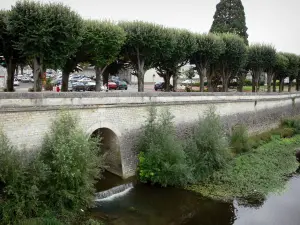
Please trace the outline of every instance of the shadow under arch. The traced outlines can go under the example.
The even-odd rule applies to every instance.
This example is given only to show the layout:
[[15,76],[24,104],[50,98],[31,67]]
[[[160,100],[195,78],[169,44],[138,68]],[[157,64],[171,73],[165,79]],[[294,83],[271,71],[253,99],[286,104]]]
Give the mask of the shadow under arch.
[[93,131],[90,136],[91,138],[95,138],[95,137],[99,138],[101,152],[105,154],[105,158],[106,170],[112,173],[122,177],[123,176],[122,163],[120,148],[120,143],[118,135],[112,130],[110,128],[104,127],[100,127]]

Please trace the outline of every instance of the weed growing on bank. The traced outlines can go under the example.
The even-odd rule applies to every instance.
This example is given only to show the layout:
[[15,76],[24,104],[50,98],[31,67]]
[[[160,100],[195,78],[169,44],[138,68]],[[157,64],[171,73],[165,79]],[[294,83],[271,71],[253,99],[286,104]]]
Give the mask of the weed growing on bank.
[[232,199],[236,197],[264,196],[273,191],[277,191],[278,189],[283,188],[286,182],[286,175],[295,171],[298,165],[295,159],[295,147],[300,146],[300,135],[297,135],[291,138],[282,139],[278,136],[273,137],[271,142],[267,143],[248,153],[236,156],[223,170],[216,171],[213,176],[201,183],[189,187],[189,189],[198,192],[207,197],[226,199]]
[[162,186],[183,186],[191,182],[193,178],[192,175],[192,168],[188,165],[187,156],[183,148],[181,141],[177,139],[175,129],[172,121],[173,117],[169,111],[165,111],[158,116],[154,107],[150,109],[149,117],[144,129],[144,133],[141,135],[138,147],[139,155],[139,160],[138,173],[140,181],[145,183],[149,182],[153,184],[158,184]]
[[187,139],[185,146],[185,150],[187,154],[188,158],[188,164],[192,169],[194,180],[198,182],[203,180],[212,174],[213,172],[222,168],[226,165],[231,158],[229,148],[229,143],[227,138],[219,116],[215,112],[214,108],[209,108],[205,113],[203,118],[200,118],[190,138]]
[[232,129],[232,133],[230,137],[230,145],[234,153],[237,154],[248,152],[251,148],[249,141],[249,137],[247,129],[244,125],[237,125]]
[[103,165],[103,161],[97,141],[98,140],[88,139],[84,133],[79,127],[74,117],[68,113],[62,113],[56,121],[54,121],[49,132],[45,137],[40,151],[34,152],[18,151],[13,147],[4,133],[0,131],[0,224],[18,224],[22,223],[43,225],[50,224],[56,225],[63,224],[78,224],[79,218],[84,216],[81,210],[85,210],[94,204],[94,184],[99,176]]

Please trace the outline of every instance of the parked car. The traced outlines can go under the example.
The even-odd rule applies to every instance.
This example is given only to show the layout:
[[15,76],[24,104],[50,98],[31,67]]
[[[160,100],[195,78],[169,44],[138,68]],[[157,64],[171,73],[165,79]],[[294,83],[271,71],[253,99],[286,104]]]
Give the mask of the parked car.
[[183,81],[182,84],[191,84],[189,85],[194,84],[195,84],[195,81],[190,79]]
[[73,86],[71,82],[69,80],[68,85],[68,91],[71,92],[73,91]]
[[15,86],[19,86],[19,82],[18,79],[15,78],[14,81],[13,85]]
[[97,84],[93,81],[91,82],[89,82],[85,84],[86,89],[84,90],[89,91],[95,91],[96,85]]
[[78,80],[78,82],[85,83],[91,82],[93,81],[89,78],[84,77],[84,78]]
[[106,84],[103,86],[108,86],[108,89],[111,90],[117,90],[118,87],[116,83],[114,82],[110,82],[109,80],[108,85]]
[[20,81],[21,81],[21,80],[23,77],[23,75],[17,75],[17,80]]
[[28,77],[22,77],[21,80],[21,82],[26,83],[30,82],[30,78]]
[[[160,90],[163,91],[165,90],[165,83],[163,82],[157,82],[156,84],[155,82],[154,89],[156,91]],[[173,90],[173,86],[171,84],[170,86],[170,90],[172,91]]]
[[76,82],[72,84],[72,91],[85,91],[86,89],[85,84],[81,82]]
[[114,79],[110,81],[116,83],[117,87],[117,89],[122,90],[127,90],[128,88],[127,83],[124,81],[116,79]]

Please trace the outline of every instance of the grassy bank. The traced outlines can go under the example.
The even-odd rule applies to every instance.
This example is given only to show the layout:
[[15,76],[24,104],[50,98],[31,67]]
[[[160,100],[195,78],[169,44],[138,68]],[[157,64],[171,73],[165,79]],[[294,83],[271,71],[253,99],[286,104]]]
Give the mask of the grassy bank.
[[237,156],[221,170],[217,171],[208,179],[196,185],[189,186],[187,189],[200,193],[204,196],[219,199],[231,199],[235,197],[240,197],[263,196],[275,191],[282,190],[286,182],[286,175],[294,172],[297,168],[298,164],[295,159],[295,148],[300,145],[300,135],[296,135],[291,138],[280,138],[280,136],[273,136],[271,141],[258,147],[258,148],[251,151]]

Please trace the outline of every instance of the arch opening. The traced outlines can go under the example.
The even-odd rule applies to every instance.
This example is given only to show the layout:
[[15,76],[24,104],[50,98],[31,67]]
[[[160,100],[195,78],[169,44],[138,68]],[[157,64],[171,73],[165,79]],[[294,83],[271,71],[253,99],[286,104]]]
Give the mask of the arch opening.
[[105,154],[105,158],[106,170],[112,173],[122,177],[122,175],[123,177],[121,156],[119,139],[118,137],[111,129],[107,128],[100,128],[96,130],[91,134],[92,139],[93,138],[99,138],[99,141],[101,152]]

